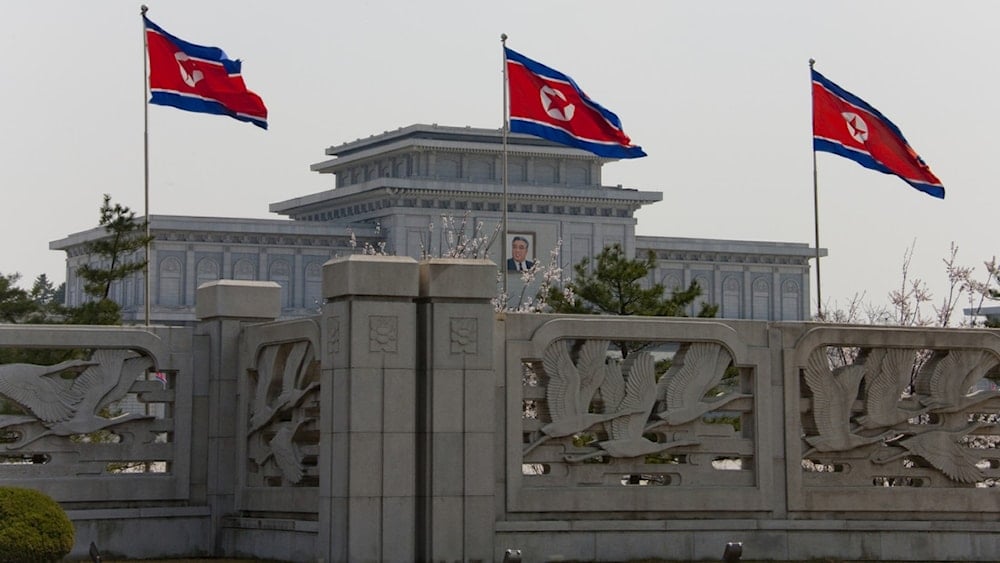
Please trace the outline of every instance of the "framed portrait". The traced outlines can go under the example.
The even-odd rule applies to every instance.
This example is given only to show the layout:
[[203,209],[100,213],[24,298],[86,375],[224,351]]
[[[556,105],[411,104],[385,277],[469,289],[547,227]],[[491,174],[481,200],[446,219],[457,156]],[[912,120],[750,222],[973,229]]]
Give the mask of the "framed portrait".
[[535,237],[534,233],[521,232],[508,232],[506,241],[507,263],[507,271],[516,273],[533,267],[535,260]]

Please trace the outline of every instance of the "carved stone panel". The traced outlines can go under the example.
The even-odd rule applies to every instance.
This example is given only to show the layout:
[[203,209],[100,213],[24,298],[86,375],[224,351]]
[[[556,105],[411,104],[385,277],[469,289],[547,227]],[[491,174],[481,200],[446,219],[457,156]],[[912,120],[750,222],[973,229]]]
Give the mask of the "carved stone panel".
[[451,354],[476,354],[478,351],[477,318],[453,318],[451,321]]
[[[939,511],[961,512],[997,485],[1000,475],[1000,428],[1000,395],[994,382],[1000,369],[1000,344],[994,334],[946,329],[901,330],[869,327],[865,330],[821,327],[812,329],[800,338],[790,370],[799,408],[788,412],[788,496],[791,509],[803,511],[863,510],[908,515],[932,505]],[[876,495],[879,500],[876,506],[869,501]]]
[[[723,509],[717,501],[724,496],[749,506],[765,506],[771,501],[759,486],[771,470],[758,466],[758,455],[769,450],[759,445],[755,387],[757,372],[745,346],[717,326],[699,322],[683,328],[654,322],[596,322],[562,320],[548,322],[553,329],[535,337],[533,352],[519,352],[520,463],[518,484],[509,490],[515,511],[560,507],[569,510],[620,510],[624,498],[634,505],[691,511]],[[702,493],[708,489],[727,491],[710,502]]]
[[389,316],[376,316],[374,315],[369,318],[370,327],[369,334],[369,350],[372,352],[386,352],[393,353],[398,350],[398,318]]
[[319,364],[313,344],[306,339],[292,342],[277,342],[264,345],[258,352],[255,364],[249,371],[251,382],[248,400],[247,443],[248,470],[246,484],[251,487],[305,486],[318,486],[319,477],[315,470],[318,457],[319,433],[318,429],[319,405]]

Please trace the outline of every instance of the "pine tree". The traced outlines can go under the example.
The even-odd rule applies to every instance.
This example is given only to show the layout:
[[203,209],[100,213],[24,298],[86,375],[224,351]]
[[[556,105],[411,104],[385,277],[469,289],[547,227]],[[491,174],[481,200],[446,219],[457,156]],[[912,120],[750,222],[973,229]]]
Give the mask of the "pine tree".
[[0,322],[9,323],[23,322],[29,316],[38,310],[38,306],[26,290],[16,286],[21,277],[19,273],[4,275],[0,273]]
[[108,235],[93,242],[87,248],[94,262],[78,267],[77,274],[85,281],[84,290],[87,294],[97,298],[96,302],[85,304],[69,315],[69,322],[88,322],[92,324],[114,324],[120,321],[120,307],[109,298],[112,283],[126,278],[144,269],[147,263],[144,250],[153,237],[146,235],[146,222],[137,222],[134,211],[118,203],[111,205],[111,196],[106,193],[100,211],[100,225]]
[[[547,296],[548,305],[557,313],[618,315],[627,316],[667,316],[680,317],[687,316],[686,311],[702,293],[697,283],[693,281],[687,289],[676,289],[668,295],[662,283],[648,284],[642,283],[655,268],[655,255],[650,251],[644,259],[629,258],[619,243],[607,247],[592,260],[586,257],[574,267],[575,278],[565,284],[565,288],[550,287]],[[623,356],[645,347],[647,342],[617,342]],[[714,317],[719,307],[702,302],[698,313],[698,317]]]
[[30,294],[31,299],[40,307],[44,307],[56,302],[56,296],[57,290],[44,272],[34,280]]

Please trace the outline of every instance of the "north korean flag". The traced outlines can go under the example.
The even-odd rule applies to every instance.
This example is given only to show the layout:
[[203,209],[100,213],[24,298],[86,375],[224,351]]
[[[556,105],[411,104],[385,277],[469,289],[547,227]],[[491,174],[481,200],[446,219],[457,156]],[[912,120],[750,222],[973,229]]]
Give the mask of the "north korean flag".
[[230,60],[222,49],[197,45],[182,40],[170,34],[144,16],[149,66],[150,103],[175,107],[187,111],[226,115],[242,121],[250,122],[262,128],[267,129],[267,109],[259,96],[248,90],[241,75],[241,61]]
[[944,199],[945,193],[943,185],[917,153],[911,148],[898,127],[871,105],[832,82],[812,69],[813,120],[814,150],[829,152],[843,156],[871,169],[898,176],[913,187],[934,197]]
[[505,47],[505,55],[509,93],[510,131],[531,134],[551,141],[586,150],[602,157],[613,158],[634,158],[646,156],[640,147],[632,144],[630,138],[623,132],[619,118],[614,114],[589,98],[570,77]]

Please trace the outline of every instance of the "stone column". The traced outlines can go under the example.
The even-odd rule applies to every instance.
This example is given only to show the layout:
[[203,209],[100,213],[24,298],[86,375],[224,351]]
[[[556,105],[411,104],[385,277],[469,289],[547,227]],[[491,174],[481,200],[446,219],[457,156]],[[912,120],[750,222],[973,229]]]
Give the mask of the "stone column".
[[198,488],[198,476],[205,475],[204,489],[212,514],[212,537],[216,543],[216,550],[220,549],[222,518],[234,511],[235,487],[237,482],[236,435],[238,406],[239,354],[239,342],[244,323],[274,320],[280,315],[280,287],[272,282],[220,280],[205,284],[196,291],[196,315],[200,322],[195,331],[196,335],[208,338],[208,371],[194,381],[192,416],[192,451],[208,451],[207,459],[192,459],[192,488]]
[[[159,270],[160,262],[159,253],[155,245],[150,245],[148,251],[149,255],[146,273],[148,276],[148,282],[144,277],[143,282],[148,285],[144,286],[143,290],[144,300],[143,299],[144,308],[147,298],[149,302],[150,316],[152,317],[159,305]],[[148,293],[145,289],[148,288]]]
[[343,562],[364,561],[413,562],[416,543],[416,426],[415,401],[417,353],[416,298],[418,287],[418,268],[415,259],[403,257],[354,255],[329,261],[323,267],[323,295],[326,300],[321,318],[323,337],[321,388],[321,411],[319,532],[317,560]]
[[494,313],[490,300],[495,294],[497,265],[487,260],[434,259],[420,262],[420,298],[418,302],[419,337],[422,360],[419,365],[417,397],[418,445],[418,530],[417,561],[493,561],[494,492],[495,484],[496,377],[493,370]]
[[185,262],[182,289],[181,306],[190,307],[194,305],[196,300],[197,280],[196,248],[192,243],[185,246]]
[[284,305],[293,308],[309,308],[309,304],[305,303],[304,295],[305,279],[304,261],[301,248],[294,251],[293,265],[291,265],[289,294],[292,302]]

